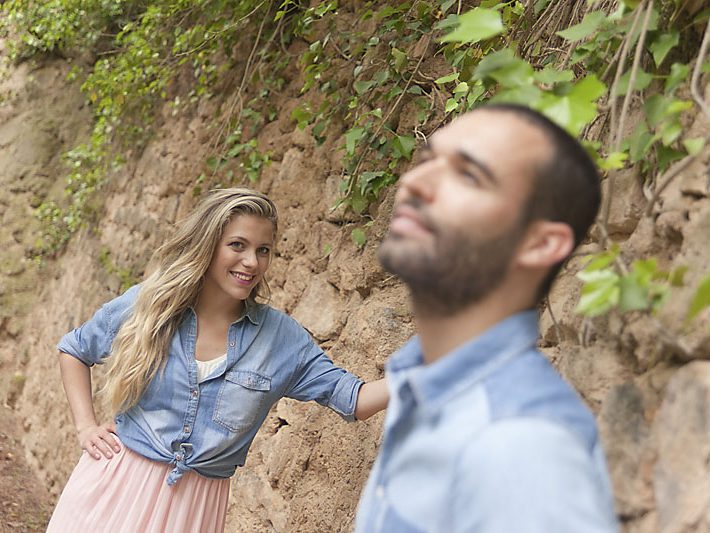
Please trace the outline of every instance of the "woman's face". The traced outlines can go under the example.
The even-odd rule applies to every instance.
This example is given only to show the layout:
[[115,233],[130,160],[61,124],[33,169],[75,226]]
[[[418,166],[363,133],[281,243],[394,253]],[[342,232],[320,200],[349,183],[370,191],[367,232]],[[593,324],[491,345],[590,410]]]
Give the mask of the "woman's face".
[[210,265],[206,273],[203,291],[213,297],[225,297],[236,300],[245,300],[263,277],[269,266],[273,247],[273,224],[267,219],[252,215],[240,215],[234,217],[226,226],[214,252]]

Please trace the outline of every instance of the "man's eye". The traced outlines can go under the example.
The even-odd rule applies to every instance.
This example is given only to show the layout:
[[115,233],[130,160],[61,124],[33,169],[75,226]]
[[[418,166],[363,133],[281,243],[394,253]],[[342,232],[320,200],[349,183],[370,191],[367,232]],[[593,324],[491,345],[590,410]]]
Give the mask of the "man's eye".
[[473,182],[478,183],[480,180],[478,174],[474,171],[467,168],[463,168],[460,172],[468,179],[472,180]]

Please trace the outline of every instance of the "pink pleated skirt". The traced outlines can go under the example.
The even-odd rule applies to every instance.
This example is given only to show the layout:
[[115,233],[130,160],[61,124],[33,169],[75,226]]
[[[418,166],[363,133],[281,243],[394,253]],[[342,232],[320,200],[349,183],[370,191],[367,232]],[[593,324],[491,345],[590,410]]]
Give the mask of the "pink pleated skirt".
[[185,533],[222,533],[224,529],[229,493],[229,479],[210,479],[189,471],[173,486],[167,486],[166,478],[173,466],[147,459],[121,445],[121,451],[109,460],[102,456],[98,461],[84,451],[59,499],[47,529],[47,533],[92,533],[96,532],[127,533],[162,533],[166,532]]

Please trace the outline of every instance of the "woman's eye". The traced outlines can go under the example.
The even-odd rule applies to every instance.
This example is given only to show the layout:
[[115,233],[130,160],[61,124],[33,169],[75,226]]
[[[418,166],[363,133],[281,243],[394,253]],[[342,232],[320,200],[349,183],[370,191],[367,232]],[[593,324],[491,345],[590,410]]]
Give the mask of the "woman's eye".
[[270,249],[266,247],[260,247],[258,250],[259,253],[264,255],[268,255],[270,253]]
[[230,242],[229,246],[234,249],[241,250],[243,247],[243,243],[236,241],[231,243]]

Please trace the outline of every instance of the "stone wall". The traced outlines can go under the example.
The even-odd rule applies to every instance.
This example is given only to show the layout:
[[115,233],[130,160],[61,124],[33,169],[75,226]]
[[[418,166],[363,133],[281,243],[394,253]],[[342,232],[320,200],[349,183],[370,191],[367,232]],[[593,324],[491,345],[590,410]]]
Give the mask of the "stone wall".
[[[59,155],[88,131],[89,118],[77,89],[63,82],[67,67],[56,60],[36,67],[21,65],[1,87],[6,100],[0,110],[0,165],[5,193],[1,200],[3,257],[0,291],[3,304],[0,331],[1,394],[20,418],[27,461],[55,498],[80,455],[56,364],[54,344],[63,333],[87,318],[103,302],[120,293],[121,279],[101,265],[99,255],[108,253],[113,265],[143,275],[150,255],[177,220],[194,206],[193,185],[207,155],[214,126],[228,115],[230,93],[207,100],[188,114],[174,116],[166,109],[151,141],[128,162],[100,193],[104,211],[98,224],[76,235],[61,255],[38,270],[25,257],[39,234],[31,210],[44,196],[59,197],[63,183]],[[708,149],[700,160],[667,189],[657,215],[642,217],[646,200],[637,174],[617,175],[611,219],[613,234],[627,257],[658,256],[665,268],[688,264],[687,288],[678,290],[658,317],[612,315],[589,322],[574,314],[580,284],[573,276],[583,263],[579,256],[571,261],[551,294],[550,305],[541,315],[541,347],[597,414],[616,492],[617,507],[627,532],[686,532],[710,530],[709,448],[710,366],[710,311],[704,312],[690,327],[682,321],[692,292],[708,263],[710,215],[708,177]],[[281,210],[281,232],[271,274],[274,306],[287,311],[307,327],[337,363],[370,380],[382,376],[384,360],[414,332],[405,289],[376,265],[375,249],[385,230],[391,208],[392,191],[374,211],[366,246],[360,250],[349,238],[352,222],[340,212],[330,210],[336,199],[342,138],[334,137],[317,147],[309,133],[296,128],[289,113],[298,103],[299,80],[295,67],[276,120],[264,126],[259,138],[259,149],[272,152],[272,161],[255,187],[271,195]],[[358,497],[377,450],[383,414],[363,423],[349,424],[318,405],[282,400],[273,410],[257,437],[245,465],[233,479],[228,531],[348,531]],[[708,123],[700,115],[687,126],[706,136]]]

